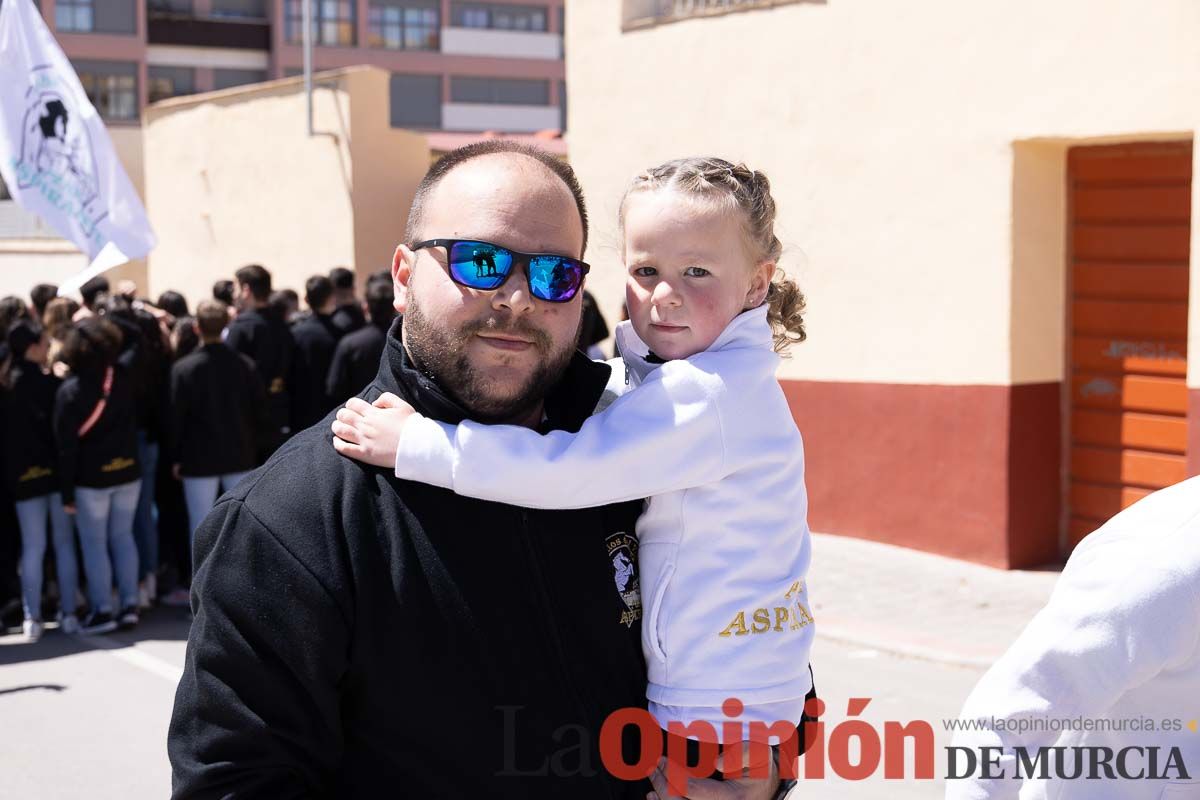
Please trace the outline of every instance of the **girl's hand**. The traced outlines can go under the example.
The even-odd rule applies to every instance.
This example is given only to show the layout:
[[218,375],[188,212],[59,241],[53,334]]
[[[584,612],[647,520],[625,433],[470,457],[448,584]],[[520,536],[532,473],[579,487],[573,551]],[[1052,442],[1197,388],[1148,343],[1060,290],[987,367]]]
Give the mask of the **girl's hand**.
[[413,407],[392,393],[384,393],[371,404],[359,398],[351,398],[343,409],[339,410],[331,427],[335,436],[333,443],[336,450],[341,454],[372,465],[394,469],[399,440],[407,419],[416,413]]
[[77,511],[76,505],[73,503],[63,503],[63,509],[65,513],[72,516],[76,515]]

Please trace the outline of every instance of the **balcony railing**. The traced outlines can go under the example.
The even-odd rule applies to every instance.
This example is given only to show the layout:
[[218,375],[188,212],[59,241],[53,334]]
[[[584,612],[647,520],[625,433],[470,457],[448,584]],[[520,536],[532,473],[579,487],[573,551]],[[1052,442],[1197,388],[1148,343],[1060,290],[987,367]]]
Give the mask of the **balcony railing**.
[[692,18],[717,15],[740,11],[769,8],[803,2],[814,3],[822,3],[826,0],[622,0],[622,22],[625,29],[635,28]]
[[215,16],[201,17],[152,9],[148,16],[148,43],[160,45],[176,45],[258,50],[269,50],[271,45],[270,24],[266,19]]

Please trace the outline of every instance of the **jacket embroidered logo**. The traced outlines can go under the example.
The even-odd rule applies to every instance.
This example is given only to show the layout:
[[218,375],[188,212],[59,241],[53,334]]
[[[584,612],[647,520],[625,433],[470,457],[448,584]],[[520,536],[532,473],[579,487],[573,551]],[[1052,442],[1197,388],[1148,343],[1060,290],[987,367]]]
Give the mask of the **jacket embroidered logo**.
[[606,538],[607,553],[614,569],[614,581],[618,593],[622,600],[624,608],[619,621],[628,627],[641,618],[642,609],[639,580],[637,568],[637,551],[638,543],[636,538],[624,532],[619,532]]

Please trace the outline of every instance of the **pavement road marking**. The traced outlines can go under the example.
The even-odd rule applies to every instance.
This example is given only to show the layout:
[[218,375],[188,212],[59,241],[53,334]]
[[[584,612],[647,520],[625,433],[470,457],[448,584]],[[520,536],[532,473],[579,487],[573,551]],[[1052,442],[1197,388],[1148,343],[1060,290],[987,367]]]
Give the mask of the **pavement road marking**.
[[167,661],[140,650],[131,644],[121,644],[96,636],[76,635],[74,639],[95,649],[102,650],[122,661],[163,678],[177,685],[183,675],[183,669]]

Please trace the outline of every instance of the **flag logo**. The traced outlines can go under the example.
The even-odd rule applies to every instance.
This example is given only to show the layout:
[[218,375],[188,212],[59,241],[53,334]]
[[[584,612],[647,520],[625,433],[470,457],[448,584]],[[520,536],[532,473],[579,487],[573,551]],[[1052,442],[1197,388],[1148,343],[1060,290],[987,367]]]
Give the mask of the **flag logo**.
[[38,66],[31,71],[18,161],[14,166],[18,189],[38,192],[49,205],[76,221],[87,239],[97,236],[97,227],[108,213],[99,192],[96,167],[89,132],[81,122],[82,118],[71,99],[72,95],[49,66]]

